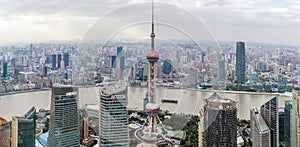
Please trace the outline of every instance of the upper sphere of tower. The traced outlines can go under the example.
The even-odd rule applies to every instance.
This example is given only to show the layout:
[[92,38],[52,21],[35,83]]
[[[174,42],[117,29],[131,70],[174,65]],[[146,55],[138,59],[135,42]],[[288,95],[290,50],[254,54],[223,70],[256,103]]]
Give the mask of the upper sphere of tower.
[[151,37],[155,37],[155,33],[152,32],[150,36]]

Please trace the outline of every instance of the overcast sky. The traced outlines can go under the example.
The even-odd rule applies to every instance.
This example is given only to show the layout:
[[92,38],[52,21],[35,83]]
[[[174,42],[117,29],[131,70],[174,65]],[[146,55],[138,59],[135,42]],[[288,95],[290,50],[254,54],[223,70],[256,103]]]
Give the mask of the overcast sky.
[[[155,2],[163,2],[178,7],[183,10],[188,11],[201,19],[203,23],[207,25],[211,32],[218,41],[236,41],[241,40],[247,42],[269,43],[278,44],[300,45],[300,1],[294,0],[165,0],[163,1],[155,0]],[[0,0],[0,43],[21,42],[31,42],[57,40],[67,40],[82,39],[91,27],[104,16],[114,12],[129,5],[134,5],[150,1],[143,0],[61,0]],[[168,14],[169,18],[178,19],[177,15]],[[196,25],[191,25],[192,29],[197,29]],[[178,17],[183,21],[185,21],[183,17]],[[124,13],[123,17],[127,15],[125,10]],[[149,33],[144,35],[149,38]],[[168,13],[168,11],[163,12]]]

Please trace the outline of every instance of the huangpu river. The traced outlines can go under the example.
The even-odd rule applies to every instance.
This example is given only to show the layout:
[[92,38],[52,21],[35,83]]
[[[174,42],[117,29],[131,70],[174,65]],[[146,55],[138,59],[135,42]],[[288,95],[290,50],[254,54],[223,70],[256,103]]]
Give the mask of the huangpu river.
[[[215,91],[185,90],[187,89],[177,89],[157,88],[157,101],[160,105],[162,110],[167,110],[170,112],[190,114],[198,115],[199,110],[204,107],[204,100],[210,96],[215,92],[222,97],[226,98],[231,99],[238,102],[238,117],[243,118],[250,119],[249,112],[252,107],[259,107],[266,102],[275,96],[279,96],[279,106],[282,107],[284,106],[284,100],[291,99],[291,94],[287,95],[253,93],[241,92]],[[0,116],[10,121],[12,116],[21,116],[25,114],[32,106],[36,107],[37,111],[42,108],[45,109],[50,109],[51,91],[50,90],[46,91],[40,91],[7,95],[0,96]],[[85,87],[79,89],[79,99],[78,103],[79,107],[81,107],[86,104],[99,104],[99,87]],[[128,87],[128,109],[142,110],[143,104],[143,99],[145,96],[146,88],[140,88]],[[177,104],[173,103],[161,103],[160,100],[162,99],[170,99],[179,101]]]

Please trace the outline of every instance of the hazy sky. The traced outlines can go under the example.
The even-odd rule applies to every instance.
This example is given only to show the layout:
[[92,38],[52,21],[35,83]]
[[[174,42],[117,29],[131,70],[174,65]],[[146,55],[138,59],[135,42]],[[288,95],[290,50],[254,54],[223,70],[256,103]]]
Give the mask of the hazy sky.
[[[199,18],[209,27],[212,34],[220,41],[235,41],[242,40],[248,42],[300,45],[300,1],[294,0],[163,0],[165,1],[154,0],[157,2],[163,2],[180,8],[189,11]],[[104,15],[117,10],[125,6],[138,3],[149,2],[140,0],[49,0],[0,0],[0,43],[19,42],[24,42],[56,40],[66,40],[81,39],[88,30]],[[177,16],[169,14],[170,19],[176,19]],[[144,35],[149,38],[149,33]],[[198,29],[192,25],[193,29]],[[123,15],[126,16],[126,11]]]

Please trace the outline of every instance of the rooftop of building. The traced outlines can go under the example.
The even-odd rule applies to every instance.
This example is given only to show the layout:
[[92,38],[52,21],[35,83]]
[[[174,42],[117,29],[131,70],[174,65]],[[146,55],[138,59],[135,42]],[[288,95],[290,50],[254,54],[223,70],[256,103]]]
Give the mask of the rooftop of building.
[[254,111],[255,115],[255,118],[254,118],[257,124],[258,124],[258,128],[260,131],[261,132],[268,131],[269,129],[269,128],[266,123],[265,121],[260,114],[257,108],[251,110]]
[[108,85],[106,85],[100,90],[100,94],[106,96],[108,96],[120,93],[126,91],[127,85],[123,82],[115,82]]
[[205,99],[204,99],[206,106],[213,108],[220,109],[227,109],[236,108],[236,106],[237,102],[230,99],[223,98],[216,93],[214,92],[209,98]]
[[76,87],[74,87],[70,85],[65,85],[55,84],[52,88],[52,94],[55,95],[76,95]]

